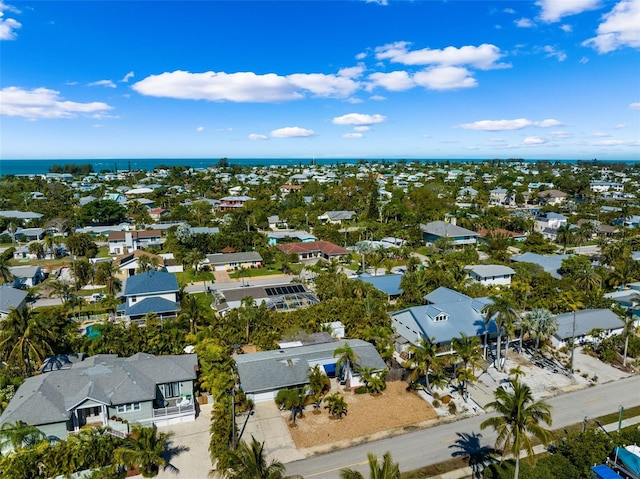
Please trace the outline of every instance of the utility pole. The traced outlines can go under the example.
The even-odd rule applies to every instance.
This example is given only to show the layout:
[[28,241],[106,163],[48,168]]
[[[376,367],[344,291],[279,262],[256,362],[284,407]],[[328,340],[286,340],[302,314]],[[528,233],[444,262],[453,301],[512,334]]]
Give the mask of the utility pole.
[[232,368],[233,385],[232,388],[232,421],[231,444],[231,449],[236,451],[236,426],[235,403],[235,396],[236,382],[234,369]]
[[624,409],[622,405],[620,405],[619,408],[619,415],[618,428],[617,430],[618,434],[619,434],[621,430],[621,426],[623,417],[623,413]]

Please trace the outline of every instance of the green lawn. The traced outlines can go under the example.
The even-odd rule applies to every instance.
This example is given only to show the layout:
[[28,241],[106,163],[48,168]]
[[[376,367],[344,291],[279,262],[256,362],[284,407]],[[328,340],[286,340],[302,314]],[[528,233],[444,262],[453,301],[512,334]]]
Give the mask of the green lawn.
[[243,271],[238,271],[229,274],[229,277],[233,279],[237,279],[257,277],[273,275],[278,274],[282,274],[282,271],[274,265],[275,266],[253,269],[247,269]]

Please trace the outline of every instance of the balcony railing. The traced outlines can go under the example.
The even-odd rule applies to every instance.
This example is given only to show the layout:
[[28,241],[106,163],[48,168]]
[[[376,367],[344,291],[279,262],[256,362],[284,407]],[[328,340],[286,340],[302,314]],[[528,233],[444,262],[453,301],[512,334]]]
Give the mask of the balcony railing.
[[188,404],[190,405],[159,408],[153,410],[153,418],[163,417],[178,416],[190,414],[195,412],[195,404]]

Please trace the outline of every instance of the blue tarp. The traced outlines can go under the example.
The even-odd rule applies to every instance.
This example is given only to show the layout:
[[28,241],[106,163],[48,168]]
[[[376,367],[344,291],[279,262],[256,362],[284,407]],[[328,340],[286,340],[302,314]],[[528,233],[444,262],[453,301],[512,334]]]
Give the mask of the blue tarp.
[[620,475],[615,472],[606,465],[597,465],[599,466],[592,467],[591,470],[594,474],[594,479],[622,479]]

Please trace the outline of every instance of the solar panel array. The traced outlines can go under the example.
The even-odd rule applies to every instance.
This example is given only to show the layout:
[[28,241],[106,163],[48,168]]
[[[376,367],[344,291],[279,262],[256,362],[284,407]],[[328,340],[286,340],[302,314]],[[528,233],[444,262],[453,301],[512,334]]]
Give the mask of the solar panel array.
[[299,284],[294,284],[290,285],[274,287],[266,287],[265,290],[268,296],[273,296],[289,294],[304,293],[306,291],[303,285]]

